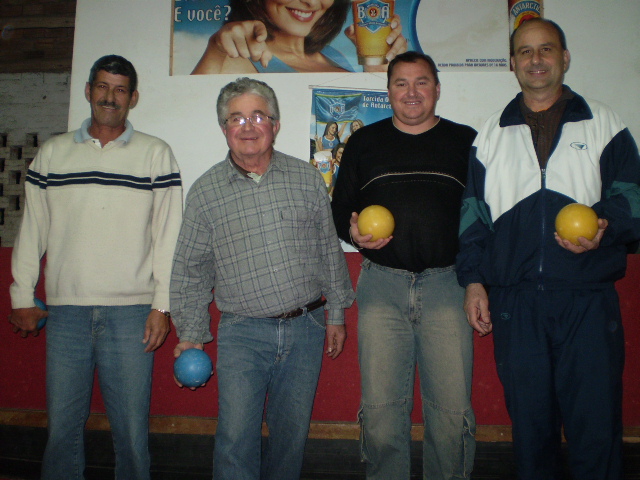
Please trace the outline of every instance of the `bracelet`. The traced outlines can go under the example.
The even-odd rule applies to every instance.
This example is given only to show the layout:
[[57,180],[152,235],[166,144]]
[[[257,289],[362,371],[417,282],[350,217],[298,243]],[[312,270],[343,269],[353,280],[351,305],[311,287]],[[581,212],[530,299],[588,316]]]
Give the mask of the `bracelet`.
[[160,309],[153,309],[163,314],[165,317],[170,318],[170,312],[168,310]]

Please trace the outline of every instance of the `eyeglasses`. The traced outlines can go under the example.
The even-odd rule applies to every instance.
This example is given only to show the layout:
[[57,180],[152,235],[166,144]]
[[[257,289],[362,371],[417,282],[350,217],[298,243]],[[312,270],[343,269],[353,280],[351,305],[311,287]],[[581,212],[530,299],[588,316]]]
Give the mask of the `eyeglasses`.
[[225,124],[235,127],[243,126],[248,121],[254,126],[261,125],[265,123],[269,120],[274,121],[275,119],[274,117],[258,113],[257,113],[247,117],[240,115],[235,115],[230,117],[225,120]]

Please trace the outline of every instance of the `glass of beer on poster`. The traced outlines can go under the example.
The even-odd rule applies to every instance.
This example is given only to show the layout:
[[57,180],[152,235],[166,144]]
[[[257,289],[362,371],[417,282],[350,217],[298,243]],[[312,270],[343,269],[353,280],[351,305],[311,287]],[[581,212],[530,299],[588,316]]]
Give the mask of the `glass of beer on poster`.
[[357,53],[359,65],[381,65],[387,63],[386,56],[390,48],[386,41],[387,36],[391,33],[391,19],[394,14],[394,0],[351,0],[354,20]]

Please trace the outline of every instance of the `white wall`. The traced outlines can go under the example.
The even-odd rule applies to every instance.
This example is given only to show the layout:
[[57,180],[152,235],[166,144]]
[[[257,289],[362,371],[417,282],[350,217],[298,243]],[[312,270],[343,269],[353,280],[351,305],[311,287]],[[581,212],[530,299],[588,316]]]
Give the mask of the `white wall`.
[[[172,0],[77,0],[69,127],[74,130],[90,113],[84,94],[84,86],[92,63],[101,55],[117,53],[131,60],[139,74],[140,103],[129,117],[136,129],[161,137],[171,145],[181,167],[186,188],[212,164],[223,160],[227,148],[216,121],[215,104],[219,89],[238,75],[169,76],[170,37],[172,14]],[[573,62],[565,80],[577,93],[608,103],[619,113],[639,143],[640,140],[640,0],[544,0],[545,17],[556,21],[565,31]],[[276,143],[276,149],[306,159],[309,153],[309,121],[311,105],[310,85],[385,89],[386,80],[383,74],[263,74],[256,77],[272,85],[280,101],[282,128]],[[514,74],[481,72],[445,73],[440,74],[442,94],[438,107],[439,115],[479,128],[488,115],[503,107],[519,90]]]

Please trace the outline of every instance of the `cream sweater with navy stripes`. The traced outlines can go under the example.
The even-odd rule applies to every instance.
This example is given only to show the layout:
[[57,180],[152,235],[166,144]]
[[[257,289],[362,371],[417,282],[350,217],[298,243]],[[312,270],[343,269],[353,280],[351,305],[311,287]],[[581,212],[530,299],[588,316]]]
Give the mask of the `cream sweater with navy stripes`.
[[25,212],[13,252],[12,263],[13,284],[10,289],[13,308],[31,307],[40,271],[40,258],[46,253],[45,282],[46,300],[49,305],[129,305],[150,303],[153,308],[169,310],[169,286],[172,258],[181,223],[182,207],[182,189],[178,166],[169,146],[160,139],[135,131],[127,121],[127,130],[122,136],[102,147],[93,139],[86,139],[86,121],[82,130],[53,137],[43,145],[31,165],[27,175]]

